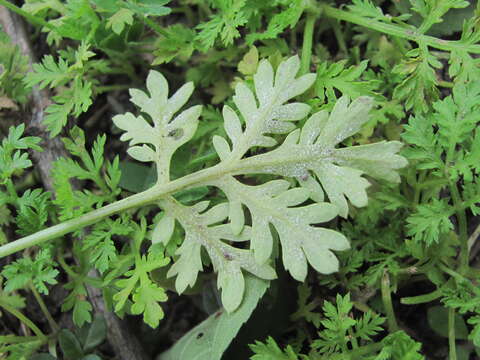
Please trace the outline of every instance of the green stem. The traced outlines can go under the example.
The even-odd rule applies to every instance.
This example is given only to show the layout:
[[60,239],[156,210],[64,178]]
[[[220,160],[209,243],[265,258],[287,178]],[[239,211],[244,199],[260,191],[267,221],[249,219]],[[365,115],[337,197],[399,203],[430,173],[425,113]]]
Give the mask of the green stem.
[[392,333],[398,330],[398,324],[397,324],[391,297],[391,292],[390,281],[388,273],[385,268],[381,282],[381,289],[382,299],[385,310],[387,316],[388,330]]
[[407,305],[415,305],[417,304],[428,303],[441,297],[442,293],[440,289],[438,289],[430,293],[422,295],[410,297],[405,297],[400,299],[400,303]]
[[354,301],[353,304],[355,308],[365,313],[369,311],[371,311],[373,313],[375,312],[366,304],[362,302],[358,301]]
[[449,308],[448,315],[448,329],[449,351],[449,360],[457,360],[456,351],[455,330],[455,311],[453,308]]
[[421,190],[422,190],[425,188],[430,188],[438,186],[446,186],[448,183],[448,181],[443,178],[439,179],[435,179],[424,181],[425,182],[415,184],[415,187]]
[[7,191],[12,201],[16,202],[18,198],[18,195],[15,187],[11,179],[8,179],[6,182]]
[[77,275],[73,270],[65,261],[63,252],[59,253],[58,252],[57,260],[62,268],[70,277],[75,278]]
[[168,34],[165,30],[156,23],[148,18],[148,17],[137,15],[140,16],[142,21],[149,27],[153,30],[159,35],[162,35],[167,36]]
[[302,50],[300,70],[300,74],[305,74],[309,72],[310,68],[312,52],[313,36],[314,28],[317,17],[317,14],[310,12],[307,15],[304,29]]
[[43,343],[47,341],[48,337],[44,336],[39,338],[39,336],[27,336],[7,335],[0,335],[0,338],[4,339],[10,344],[19,344],[32,342],[40,340]]
[[6,0],[0,0],[0,5],[4,6],[13,12],[23,17],[33,24],[44,26],[48,28],[53,31],[57,31],[56,30],[55,26],[52,25],[43,19],[32,15],[19,7],[13,4]]
[[425,171],[421,172],[415,185],[413,204],[414,203],[415,205],[419,204],[421,192],[421,187],[420,189],[419,184],[422,184],[424,181],[427,175],[427,173],[428,172]]
[[[162,198],[182,190],[210,184],[227,175],[252,174],[259,173],[261,169],[272,168],[313,161],[325,161],[327,157],[320,145],[314,147],[308,152],[301,152],[293,151],[285,153],[281,158],[271,157],[269,153],[257,155],[241,159],[244,153],[249,147],[248,143],[239,142],[237,150],[230,155],[234,158],[230,161],[224,161],[214,166],[190,174],[166,183],[157,184],[145,191],[123,199],[75,218],[53,226],[4,245],[0,247],[0,258],[24,249],[62,236],[76,230],[95,223],[107,217],[121,212],[130,209],[156,203]],[[257,129],[253,127],[248,130],[253,132]],[[247,138],[249,134],[244,136]]]
[[356,349],[351,350],[348,354],[348,358],[354,360],[360,359],[364,356],[368,354],[374,353],[378,351],[384,346],[382,342],[375,342],[377,343],[373,343],[366,345],[362,346]]
[[462,275],[468,270],[469,264],[469,251],[468,240],[467,223],[465,210],[462,210],[462,200],[456,184],[450,184],[450,190],[454,207],[457,209],[456,216],[458,221],[459,233],[460,246],[459,265],[458,270]]
[[417,29],[413,27],[407,27],[389,23],[385,23],[371,18],[367,18],[349,11],[341,10],[331,6],[323,4],[317,5],[322,9],[324,14],[329,17],[345,21],[371,29],[379,32],[413,41],[418,43],[422,42],[431,47],[442,50],[448,51],[457,50],[472,53],[480,54],[480,45],[474,44],[469,44],[459,41],[450,41],[437,38],[419,33]]
[[[478,225],[474,231],[470,236],[467,242],[468,243],[469,253],[476,241],[480,236],[480,225]],[[472,256],[471,254],[470,256]]]
[[7,311],[17,318],[18,320],[24,324],[29,328],[30,328],[35,335],[41,338],[46,338],[46,335],[27,317],[21,312],[8,304],[4,302],[0,302],[0,307]]
[[59,327],[55,320],[54,320],[47,307],[41,296],[31,281],[29,287],[33,294],[36,300],[39,305],[41,310],[48,322],[53,332],[54,332],[58,331]]
[[47,240],[54,239],[78,229],[92,224],[104,218],[119,212],[135,207],[150,203],[151,195],[154,189],[153,188],[143,192],[132,196],[111,204],[78,217],[45,229],[30,235],[4,245],[0,247],[0,258],[32,246],[37,245]]
[[345,39],[342,32],[340,28],[340,24],[338,21],[330,20],[330,23],[332,28],[339,47],[340,51],[344,53],[346,57],[349,54],[348,47],[347,47]]
[[397,50],[399,50],[402,55],[404,55],[406,54],[408,50],[405,46],[405,42],[401,41],[400,38],[396,37],[393,37],[392,40],[393,44],[396,46]]
[[453,82],[443,80],[439,80],[438,82],[438,86],[446,88],[453,88],[454,85]]
[[118,90],[123,90],[130,89],[131,87],[131,85],[107,85],[105,86],[99,86],[95,88],[95,91],[99,94],[106,92]]
[[0,258],[4,257],[21,250],[59,237],[76,230],[95,223],[107,217],[126,210],[157,202],[160,198],[164,196],[216,177],[220,174],[226,174],[233,169],[223,169],[218,165],[197,172],[178,179],[165,184],[159,184],[143,192],[139,193],[72,219],[42,230],[4,245],[0,247]]

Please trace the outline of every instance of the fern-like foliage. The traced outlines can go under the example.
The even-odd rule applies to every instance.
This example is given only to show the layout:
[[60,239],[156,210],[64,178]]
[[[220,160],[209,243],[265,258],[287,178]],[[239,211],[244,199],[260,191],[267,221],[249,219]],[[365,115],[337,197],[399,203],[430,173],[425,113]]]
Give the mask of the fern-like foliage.
[[316,326],[318,330],[318,338],[309,344],[310,350],[308,355],[300,354],[289,344],[283,351],[274,339],[269,337],[263,342],[257,341],[249,346],[254,353],[250,360],[310,360],[316,359],[335,360],[348,360],[365,359],[373,360],[402,359],[421,360],[425,358],[420,354],[421,344],[413,340],[403,331],[396,331],[379,340],[383,330],[382,325],[386,319],[369,310],[360,317],[353,316],[353,303],[350,298],[350,294],[343,295],[337,294],[335,303],[325,301],[322,309],[323,314],[313,313],[322,318]]
[[[294,123],[306,118],[311,110],[306,103],[289,101],[307,90],[315,81],[315,73],[296,77],[300,64],[299,58],[294,56],[281,63],[275,72],[268,60],[261,61],[253,78],[255,85],[251,88],[245,83],[237,84],[233,101],[237,110],[225,105],[223,109],[224,126],[228,139],[218,136],[213,137],[213,144],[221,161],[216,165],[172,182],[169,172],[171,157],[177,149],[192,138],[196,130],[201,112],[201,106],[193,106],[175,115],[188,100],[193,90],[193,83],[187,83],[169,98],[167,81],[159,72],[151,71],[147,79],[148,94],[138,90],[131,90],[131,99],[145,115],[136,116],[131,113],[115,116],[113,122],[125,132],[120,139],[130,142],[129,154],[137,160],[156,164],[158,178],[156,186],[174,190],[204,186],[217,187],[225,193],[228,201],[211,207],[206,200],[190,206],[179,203],[168,192],[156,201],[165,214],[153,229],[152,242],[167,244],[178,224],[184,229],[185,239],[177,251],[178,257],[168,273],[168,277],[176,276],[176,287],[179,293],[195,284],[199,271],[203,270],[202,249],[206,250],[214,269],[218,274],[218,285],[222,290],[222,303],[229,312],[235,310],[241,303],[245,285],[243,272],[247,271],[263,279],[272,279],[276,277],[272,262],[274,238],[271,228],[275,229],[281,244],[283,264],[296,280],[303,281],[307,274],[308,264],[321,273],[329,274],[338,270],[338,262],[333,251],[348,249],[349,243],[340,232],[315,225],[331,220],[338,215],[348,216],[348,199],[353,206],[364,206],[368,203],[366,190],[370,183],[362,175],[398,182],[399,177],[395,170],[406,165],[406,160],[397,154],[402,144],[394,141],[342,148],[337,147],[343,140],[357,133],[367,120],[372,103],[371,98],[361,97],[351,103],[347,97],[339,98],[331,113],[321,111],[310,116],[301,130]],[[246,174],[274,174],[278,179],[256,185],[245,185],[240,178]],[[282,134],[289,134],[275,149],[251,156],[251,148],[271,148],[277,145]],[[284,179],[293,177],[300,186],[292,187],[295,182]],[[251,217],[245,216],[247,208]]]

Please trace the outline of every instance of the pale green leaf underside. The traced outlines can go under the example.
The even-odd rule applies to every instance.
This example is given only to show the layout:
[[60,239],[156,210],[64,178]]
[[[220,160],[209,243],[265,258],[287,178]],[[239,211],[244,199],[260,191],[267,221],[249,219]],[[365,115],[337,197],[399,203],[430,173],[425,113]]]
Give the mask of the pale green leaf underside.
[[372,106],[370,98],[361,97],[349,104],[348,98],[342,97],[337,102],[331,114],[322,111],[312,115],[307,121],[302,130],[298,129],[290,133],[281,146],[267,153],[245,159],[238,173],[267,173],[290,177],[296,177],[302,186],[310,190],[312,199],[316,201],[324,201],[324,191],[328,196],[329,201],[337,206],[339,214],[345,218],[348,214],[348,207],[347,198],[354,206],[361,207],[367,205],[367,196],[366,189],[370,184],[363,176],[363,174],[393,182],[399,182],[399,176],[396,170],[405,166],[407,162],[403,157],[397,154],[403,144],[394,141],[342,148],[335,148],[337,144],[359,131],[361,127],[368,119],[368,112]]
[[[266,263],[271,256],[273,244],[273,237],[269,228],[270,224],[274,226],[279,236],[282,247],[282,255],[284,266],[296,280],[303,281],[307,274],[307,260],[318,271],[326,274],[338,271],[338,262],[331,250],[344,250],[350,247],[347,240],[340,232],[310,225],[332,220],[337,214],[337,210],[334,205],[327,203],[319,203],[305,206],[293,207],[305,202],[309,196],[309,191],[301,188],[288,189],[290,184],[284,180],[275,180],[259,186],[247,186],[229,176],[218,181],[216,185],[222,189],[233,204],[240,203],[248,207],[252,216],[251,247],[254,251],[257,263]],[[236,216],[230,215],[233,224]]]
[[[189,82],[180,88],[172,97],[168,98],[168,84],[163,75],[155,71],[151,71],[147,78],[147,86],[148,94],[136,89],[130,89],[131,101],[138,106],[141,112],[150,116],[150,121],[142,115],[136,116],[131,113],[114,116],[113,121],[116,126],[125,131],[121,138],[124,142],[129,140],[130,148],[127,153],[138,161],[146,162],[153,161],[157,163],[158,177],[158,182],[167,182],[169,178],[169,166],[172,155],[179,147],[191,139],[196,131],[201,110],[201,106],[192,106],[173,118],[174,114],[187,102],[193,91],[193,83]],[[141,146],[132,146],[138,144],[144,144]]]
[[307,74],[295,79],[300,66],[299,56],[294,56],[280,64],[275,75],[271,64],[266,60],[262,60],[254,77],[255,94],[245,83],[239,83],[236,87],[233,100],[245,122],[245,129],[242,128],[240,119],[236,112],[228,106],[224,107],[223,112],[226,132],[232,144],[231,150],[227,143],[218,138],[214,141],[214,145],[222,160],[238,160],[253,146],[269,147],[275,145],[276,141],[265,134],[286,134],[297,127],[291,122],[303,119],[310,112],[310,107],[303,103],[285,103],[290,99],[306,91],[315,81],[315,74]]
[[[368,118],[372,103],[371,98],[361,97],[352,102],[346,97],[339,98],[331,112],[321,111],[310,116],[302,129],[297,129],[293,122],[305,118],[310,111],[310,107],[302,103],[286,103],[309,88],[315,79],[314,73],[296,77],[299,67],[299,58],[294,56],[281,63],[276,72],[266,60],[261,62],[255,75],[253,90],[243,83],[237,85],[233,100],[237,110],[225,106],[223,110],[227,139],[217,136],[211,140],[221,160],[217,165],[185,177],[189,188],[200,186],[216,186],[227,195],[228,202],[209,208],[208,202],[201,202],[193,206],[179,204],[171,195],[162,195],[157,203],[166,213],[153,230],[152,241],[167,244],[177,221],[185,231],[185,239],[177,252],[178,258],[168,272],[168,276],[176,276],[176,288],[180,293],[195,283],[199,272],[203,269],[201,250],[205,249],[218,276],[218,285],[222,292],[222,303],[227,311],[234,311],[241,303],[245,287],[244,271],[266,280],[275,278],[275,271],[270,265],[274,240],[271,228],[279,235],[284,266],[299,282],[305,279],[309,264],[319,272],[327,274],[338,270],[338,262],[332,251],[344,250],[350,247],[345,237],[337,231],[316,226],[339,215],[347,217],[349,202],[356,207],[366,206],[368,181],[362,176],[367,175],[389,181],[400,181],[396,170],[406,165],[406,160],[397,154],[402,144],[395,141],[339,148],[341,142],[359,131]],[[170,183],[169,170],[171,157],[178,147],[193,137],[200,113],[200,106],[194,106],[173,117],[187,101],[193,90],[193,85],[189,83],[180,88],[172,97],[168,98],[168,84],[160,73],[152,71],[146,80],[149,95],[137,90],[131,90],[132,101],[151,119],[129,113],[114,117],[115,125],[126,131],[121,140],[130,140],[129,154],[138,161],[156,161],[159,179],[156,187]],[[301,187],[289,188],[291,183],[280,179],[256,186],[244,185],[233,176],[244,174],[269,174],[296,178]],[[281,146],[259,155],[247,156],[248,150],[255,146],[271,147],[277,144],[270,134],[288,134]],[[251,226],[245,225],[245,213],[247,208],[252,218]],[[233,246],[240,241],[248,246]],[[316,203],[304,205],[309,198]]]
[[250,237],[250,230],[248,226],[239,234],[234,236],[229,225],[212,225],[220,222],[228,216],[228,203],[219,204],[203,213],[209,202],[202,202],[190,207],[185,206],[173,200],[161,200],[160,205],[171,217],[175,217],[185,230],[185,239],[178,251],[180,257],[168,272],[168,276],[176,276],[176,289],[181,293],[189,286],[193,286],[196,281],[198,272],[202,270],[202,266],[200,250],[202,245],[206,250],[218,275],[218,284],[222,291],[222,303],[227,311],[233,311],[240,305],[245,287],[244,275],[241,270],[245,270],[261,278],[270,280],[276,277],[274,269],[267,264],[260,264],[255,261],[252,250],[239,249],[227,244],[223,240],[238,242],[248,241]]

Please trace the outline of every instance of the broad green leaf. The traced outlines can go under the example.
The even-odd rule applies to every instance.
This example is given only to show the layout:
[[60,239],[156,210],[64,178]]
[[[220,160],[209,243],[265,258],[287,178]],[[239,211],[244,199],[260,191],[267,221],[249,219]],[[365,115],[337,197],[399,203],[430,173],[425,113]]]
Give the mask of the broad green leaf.
[[71,331],[66,329],[62,329],[59,334],[59,344],[62,351],[64,355],[65,359],[72,360],[78,360],[82,358],[84,354],[80,343],[75,335]]
[[119,165],[121,172],[121,177],[119,185],[122,188],[128,191],[136,193],[143,191],[155,184],[157,175],[155,170],[153,166],[149,166],[131,161],[122,161]]
[[80,360],[101,360],[103,359],[99,356],[95,354],[89,354],[85,356]]
[[99,345],[105,340],[107,331],[107,325],[103,316],[95,316],[95,317],[91,324],[84,326],[80,331],[80,340],[82,344],[84,351],[88,352],[92,350]]
[[[444,307],[440,306],[433,306],[428,309],[427,313],[427,317],[428,323],[431,329],[437,334],[443,337],[448,337],[448,309]],[[469,331],[468,330],[464,320],[459,314],[455,314],[455,338],[458,339],[464,340],[468,338]]]
[[224,351],[235,337],[241,327],[248,319],[268,287],[268,282],[246,274],[245,279],[245,296],[240,306],[234,312],[228,313],[223,310],[219,310],[187,333],[168,351],[159,355],[156,360],[175,360],[179,359],[200,360],[220,360]]
[[31,359],[28,360],[54,360],[58,359],[50,354],[46,353],[38,353],[40,354],[36,354],[29,358]]

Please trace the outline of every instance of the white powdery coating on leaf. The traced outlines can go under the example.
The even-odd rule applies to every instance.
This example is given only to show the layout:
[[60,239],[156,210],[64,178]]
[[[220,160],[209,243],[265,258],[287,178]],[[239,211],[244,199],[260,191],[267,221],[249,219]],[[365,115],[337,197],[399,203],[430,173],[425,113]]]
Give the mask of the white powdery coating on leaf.
[[296,79],[295,78],[301,64],[297,55],[282,62],[279,66],[275,76],[271,65],[266,59],[260,62],[257,72],[254,77],[255,96],[245,83],[237,84],[233,100],[246,123],[246,130],[239,135],[237,121],[228,107],[224,107],[225,127],[226,131],[233,144],[233,152],[242,157],[250,147],[257,146],[267,147],[275,145],[276,141],[265,135],[270,134],[285,134],[296,128],[290,121],[300,120],[307,116],[310,109],[309,105],[302,103],[284,104],[289,100],[308,89],[313,83],[315,78],[314,74],[308,74]]

